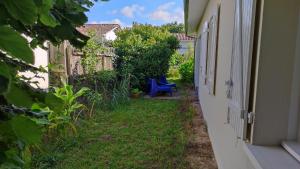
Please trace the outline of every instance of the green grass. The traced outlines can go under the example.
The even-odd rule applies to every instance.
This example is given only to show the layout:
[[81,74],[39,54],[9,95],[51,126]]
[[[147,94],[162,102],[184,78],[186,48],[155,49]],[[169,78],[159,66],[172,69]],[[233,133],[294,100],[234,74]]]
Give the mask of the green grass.
[[121,106],[110,112],[98,112],[93,119],[81,121],[80,125],[78,129],[79,136],[63,140],[56,143],[46,144],[43,149],[49,150],[35,156],[33,164],[35,168],[79,169],[147,169],[151,168],[166,169],[186,168],[187,164],[184,158],[185,147],[187,143],[187,133],[183,125],[191,118],[190,113],[184,113],[180,112],[180,101],[167,101],[138,99],[136,100],[131,100],[130,104]]

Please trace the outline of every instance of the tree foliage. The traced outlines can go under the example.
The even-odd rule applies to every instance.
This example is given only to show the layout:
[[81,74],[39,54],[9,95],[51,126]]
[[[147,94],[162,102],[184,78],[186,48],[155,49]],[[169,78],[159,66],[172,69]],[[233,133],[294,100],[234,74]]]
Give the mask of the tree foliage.
[[44,115],[40,112],[36,112],[32,109],[37,103],[45,106],[52,107],[56,102],[60,102],[60,98],[52,99],[47,99],[51,93],[45,93],[30,87],[25,78],[18,75],[18,72],[27,71],[31,71],[37,73],[44,70],[31,66],[34,62],[33,49],[38,46],[45,48],[43,45],[46,40],[55,45],[59,44],[64,40],[68,40],[74,46],[79,47],[83,47],[88,39],[87,37],[76,30],[76,27],[84,24],[87,20],[85,13],[93,4],[93,0],[2,0],[0,3],[0,118],[0,168],[26,168],[30,159],[30,155],[29,146],[40,142],[41,138],[41,129],[33,120]]
[[162,28],[167,30],[171,33],[184,33],[184,24],[176,22],[172,22],[174,23],[169,23],[162,25]]
[[146,79],[150,77],[155,77],[166,74],[169,68],[169,61],[171,56],[179,46],[179,41],[166,30],[159,27],[155,27],[150,25],[143,25],[135,24],[132,28],[123,30],[118,33],[118,37],[114,44],[115,50],[117,56],[114,63],[115,69],[122,75],[127,74],[131,74],[131,85],[136,88],[145,88],[146,83]]
[[111,44],[111,42],[106,40],[105,39],[105,38],[98,35],[97,36],[95,32],[89,32],[89,36],[90,38],[87,42],[85,46],[82,48],[83,54],[84,55],[81,63],[83,67],[86,74],[92,74],[96,73],[97,69],[97,65],[101,60],[101,55],[103,55],[109,51],[109,47]]

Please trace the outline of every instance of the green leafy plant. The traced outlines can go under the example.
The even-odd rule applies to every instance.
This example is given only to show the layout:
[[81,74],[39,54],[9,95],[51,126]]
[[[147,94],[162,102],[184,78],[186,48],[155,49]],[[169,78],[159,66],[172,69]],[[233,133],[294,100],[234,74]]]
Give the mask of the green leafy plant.
[[185,57],[181,55],[177,50],[171,57],[170,60],[170,66],[173,67],[177,67],[185,61]]
[[105,43],[104,38],[102,37],[97,36],[94,32],[90,32],[88,37],[92,37],[87,41],[87,43],[83,48],[82,50],[84,55],[81,64],[82,64],[86,74],[92,74],[96,72],[97,70],[96,65],[101,61],[100,58],[103,53],[108,50],[108,48]]
[[55,89],[54,95],[59,98],[63,101],[63,114],[67,116],[71,116],[71,113],[75,111],[80,108],[84,107],[84,105],[77,102],[76,99],[81,96],[85,94],[89,89],[85,87],[81,88],[78,92],[74,93],[73,90],[73,86],[66,84],[64,84],[64,86],[60,88],[58,87],[53,88]]
[[1,145],[0,150],[0,168],[28,168],[31,160],[31,154],[30,147],[39,144],[41,141],[41,134],[42,132],[40,126],[38,125],[32,120],[28,117],[22,115],[16,116],[10,119],[5,121],[1,121],[0,126],[0,141]]
[[[76,118],[74,113],[78,110],[83,108],[85,107],[84,105],[79,103],[76,99],[80,97],[86,93],[90,89],[83,87],[85,88],[81,88],[78,92],[74,93],[72,85],[64,84],[64,86],[60,88],[58,87],[53,88],[55,89],[54,95],[58,98],[62,100],[62,109],[59,111],[50,111],[48,117],[49,123],[50,121],[49,129],[54,129],[58,130],[65,131],[65,127],[68,125],[72,130],[75,134],[76,133],[76,129],[72,122],[72,117]],[[78,113],[77,117],[80,114]]]
[[132,94],[141,94],[143,92],[141,91],[137,88],[133,88],[131,91]]
[[127,102],[129,94],[129,79],[127,76],[123,77],[118,77],[116,71],[106,70],[104,71],[100,71],[93,74],[85,75],[81,75],[73,78],[73,86],[85,86],[90,89],[84,97],[80,101],[87,104],[91,109],[89,115],[91,115],[92,109],[96,108],[107,109],[112,109],[119,105]]
[[193,59],[189,59],[189,60],[180,65],[179,72],[181,76],[181,80],[184,82],[188,82],[189,83],[193,82],[194,76],[194,63]]

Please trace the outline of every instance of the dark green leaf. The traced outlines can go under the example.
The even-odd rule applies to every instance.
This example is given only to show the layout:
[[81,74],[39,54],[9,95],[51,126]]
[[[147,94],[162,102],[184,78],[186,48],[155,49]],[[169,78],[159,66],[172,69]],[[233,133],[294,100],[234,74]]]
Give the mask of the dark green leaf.
[[18,86],[13,85],[12,84],[10,89],[5,95],[6,100],[10,103],[16,106],[22,107],[31,108],[31,107],[33,103],[31,96],[27,93],[27,91],[17,87]]
[[54,27],[58,25],[59,25],[59,24],[51,13],[45,14],[44,13],[40,15],[40,20],[43,24],[47,26]]
[[55,112],[61,112],[63,110],[64,104],[63,100],[57,97],[53,94],[52,93],[48,93],[46,97],[45,102],[48,107]]
[[2,0],[2,2],[6,8],[7,8],[9,13],[16,19],[22,22],[23,24],[27,25],[32,24],[36,21],[37,17],[37,9],[33,0]]
[[9,87],[10,80],[7,78],[1,75],[0,76],[0,85],[1,83],[0,88],[0,95],[6,93]]
[[28,63],[33,63],[34,61],[33,57],[33,53],[28,44],[27,40],[23,37],[17,32],[10,27],[6,26],[0,26],[0,49],[6,52],[10,55],[14,57],[18,58]]
[[41,139],[41,131],[38,125],[33,121],[27,117],[23,116],[15,116],[10,122],[11,125],[13,130],[18,138],[19,138],[28,144],[35,144],[40,143]]
[[53,6],[53,1],[51,0],[43,0],[41,7],[39,8],[40,18],[41,23],[42,23],[47,26],[54,27],[58,25],[59,25],[59,23],[56,19],[51,13],[51,11],[50,11]]

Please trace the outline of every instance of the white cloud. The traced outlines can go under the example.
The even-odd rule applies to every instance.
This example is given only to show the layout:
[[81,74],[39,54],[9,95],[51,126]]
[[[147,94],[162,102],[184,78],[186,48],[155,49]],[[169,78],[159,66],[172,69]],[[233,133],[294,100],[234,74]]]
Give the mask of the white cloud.
[[119,19],[114,19],[110,21],[93,21],[89,23],[92,24],[118,24],[122,27],[131,27],[131,25],[127,25],[124,23]]
[[134,4],[130,6],[125,6],[125,7],[121,9],[121,13],[125,16],[130,18],[134,18],[135,14],[139,14],[145,10],[146,9],[142,6],[135,4]]
[[114,15],[118,13],[118,10],[111,10],[113,11],[108,11],[107,14]]
[[99,21],[93,21],[89,23],[91,24],[116,24],[123,25],[122,21],[118,19],[114,19],[110,21],[101,21],[97,22]]
[[184,18],[184,14],[183,9],[178,7],[174,9],[174,8],[176,4],[175,2],[170,2],[163,4],[159,6],[158,6],[156,10],[150,14],[150,18],[153,20],[155,20],[167,22],[175,22],[183,23]]
[[158,10],[168,10],[169,9],[177,3],[174,2],[170,2],[163,4],[157,7]]

